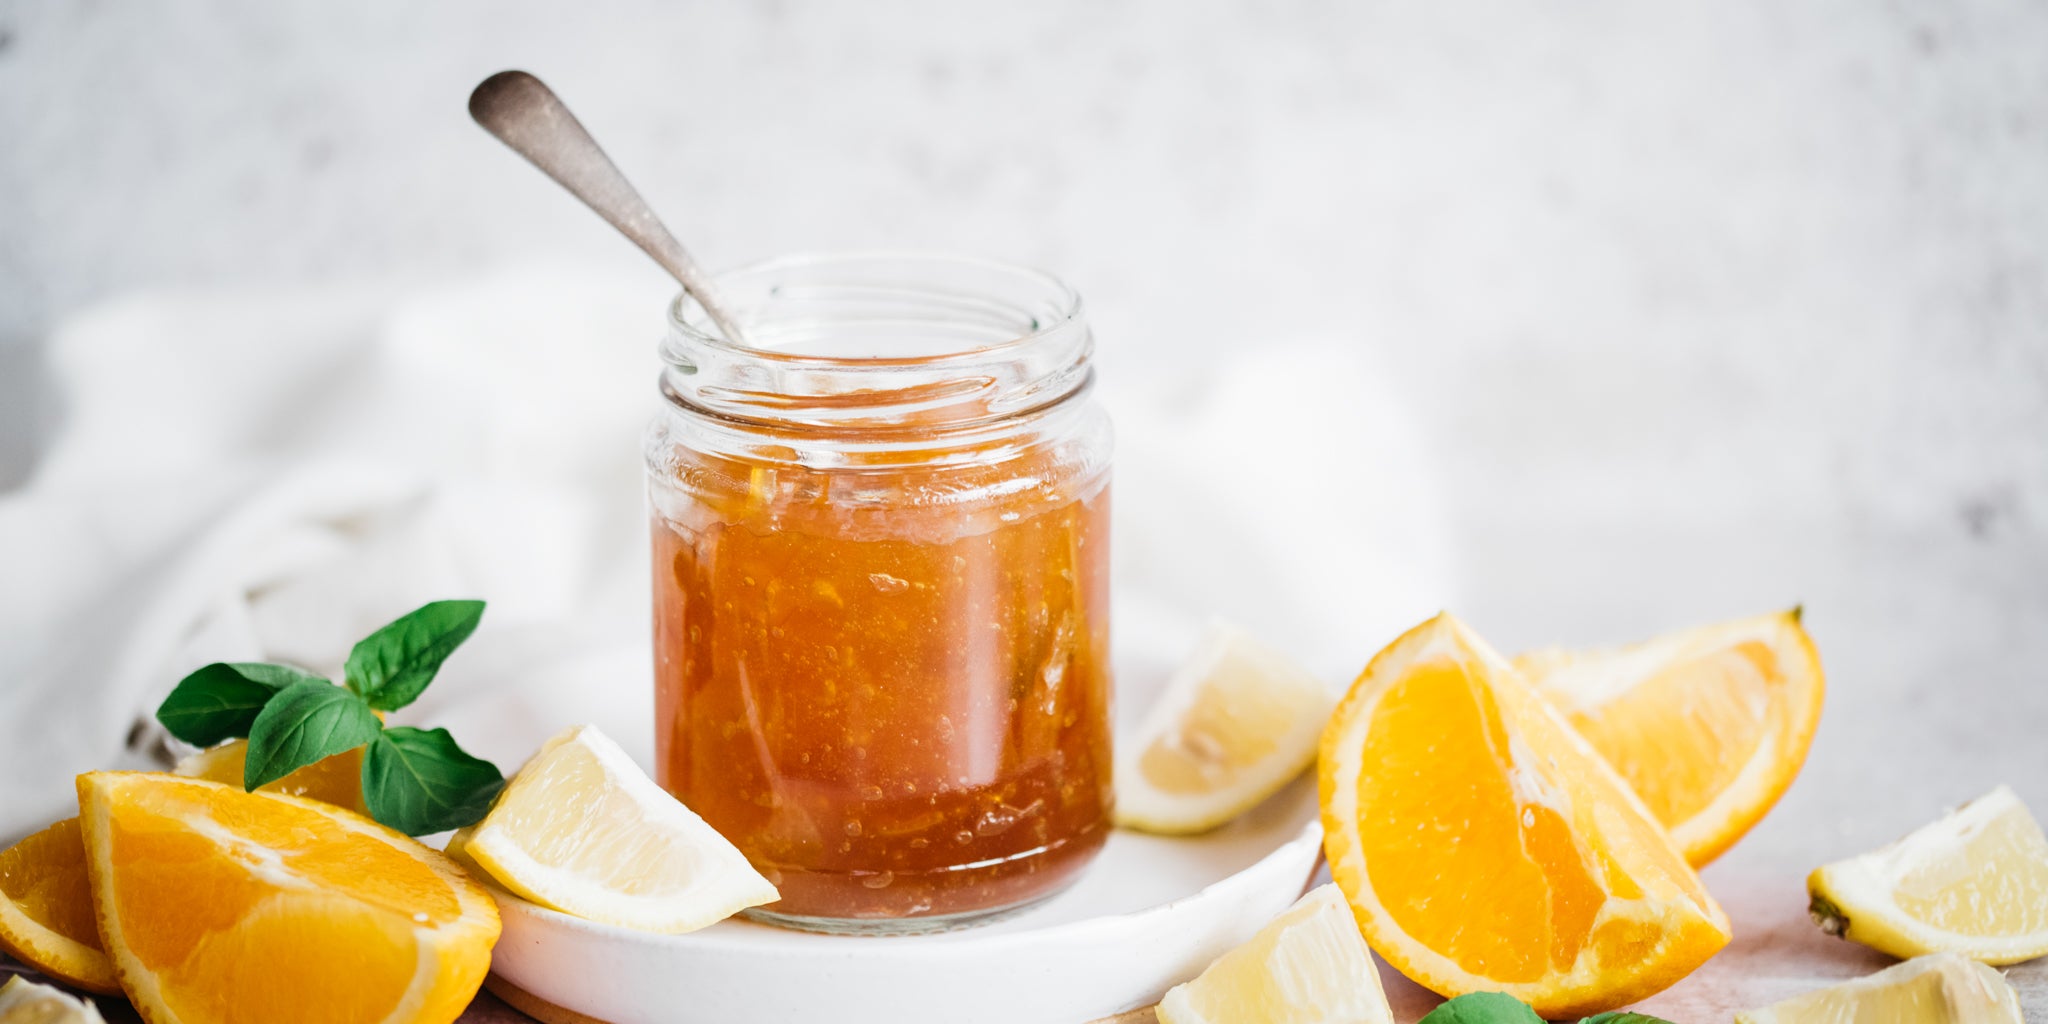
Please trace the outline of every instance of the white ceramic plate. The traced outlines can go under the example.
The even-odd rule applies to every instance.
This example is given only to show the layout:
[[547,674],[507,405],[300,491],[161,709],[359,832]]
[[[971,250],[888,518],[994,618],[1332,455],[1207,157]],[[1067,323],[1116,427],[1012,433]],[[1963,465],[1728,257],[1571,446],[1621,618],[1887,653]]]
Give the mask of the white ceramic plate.
[[1174,839],[1117,831],[1077,885],[1033,910],[990,925],[941,935],[882,938],[815,935],[734,920],[683,936],[656,935],[585,922],[498,892],[505,929],[493,955],[493,973],[538,999],[611,1024],[713,1024],[829,1021],[850,1024],[972,1020],[981,1024],[1078,1024],[1154,1003],[1167,988],[1196,974],[1213,958],[1246,938],[1300,895],[1315,868],[1321,844],[1313,779],[1303,778],[1244,817],[1207,836]]

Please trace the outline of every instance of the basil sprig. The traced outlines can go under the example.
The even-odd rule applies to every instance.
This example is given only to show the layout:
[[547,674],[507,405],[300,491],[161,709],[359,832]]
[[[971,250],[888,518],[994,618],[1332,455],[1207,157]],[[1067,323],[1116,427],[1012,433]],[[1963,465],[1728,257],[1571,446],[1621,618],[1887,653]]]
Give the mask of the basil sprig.
[[1421,1019],[1417,1024],[1543,1024],[1542,1018],[1538,1017],[1531,1008],[1520,1000],[1499,992],[1475,992],[1459,996],[1442,1003]]
[[260,712],[277,693],[302,680],[325,681],[286,666],[258,663],[212,663],[190,674],[159,707],[156,718],[175,736],[196,746],[207,747],[231,738],[248,736]]
[[[1418,1024],[1543,1024],[1542,1020],[1529,1006],[1518,999],[1500,992],[1474,992],[1448,1000],[1423,1017]],[[1607,1012],[1583,1018],[1578,1024],[1670,1024],[1662,1019],[1630,1012]]]
[[485,608],[482,601],[442,601],[430,603],[378,630],[354,646],[344,668],[347,689],[361,697],[372,709],[392,711],[412,703],[425,689],[447,657],[474,632]]
[[456,600],[432,602],[384,626],[354,646],[345,666],[344,686],[287,666],[258,663],[213,663],[186,676],[158,708],[157,719],[178,739],[204,748],[238,736],[249,739],[242,784],[249,791],[334,755],[365,746],[360,785],[365,805],[375,820],[413,836],[464,827],[479,821],[505,783],[499,768],[462,750],[445,729],[385,728],[378,712],[394,711],[416,701],[452,652],[475,631],[485,606],[482,601]]
[[481,820],[505,781],[493,763],[470,755],[460,748],[446,729],[425,730],[409,727],[386,728],[369,743],[362,766],[363,792],[381,794],[380,802],[371,804],[374,816],[388,824],[401,821],[423,823],[432,827],[414,829],[393,825],[412,834],[462,827]]
[[249,742],[244,764],[244,788],[252,790],[325,758],[369,743],[379,735],[383,726],[375,712],[357,696],[323,679],[311,678],[294,684],[276,693],[255,718],[248,732]]

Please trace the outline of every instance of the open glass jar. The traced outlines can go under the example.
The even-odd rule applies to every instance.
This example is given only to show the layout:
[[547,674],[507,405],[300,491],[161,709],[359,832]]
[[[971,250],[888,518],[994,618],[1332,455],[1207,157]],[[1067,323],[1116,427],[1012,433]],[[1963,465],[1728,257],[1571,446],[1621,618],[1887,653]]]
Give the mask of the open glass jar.
[[1108,578],[1110,433],[1107,417],[1090,398],[1092,341],[1076,293],[1053,277],[1007,265],[948,257],[861,254],[781,258],[721,278],[747,344],[727,342],[687,297],[671,307],[660,411],[646,442],[653,532],[658,780],[740,848],[779,889],[783,899],[749,913],[762,920],[817,930],[899,934],[949,928],[1032,903],[1071,883],[1105,840],[1112,811]]

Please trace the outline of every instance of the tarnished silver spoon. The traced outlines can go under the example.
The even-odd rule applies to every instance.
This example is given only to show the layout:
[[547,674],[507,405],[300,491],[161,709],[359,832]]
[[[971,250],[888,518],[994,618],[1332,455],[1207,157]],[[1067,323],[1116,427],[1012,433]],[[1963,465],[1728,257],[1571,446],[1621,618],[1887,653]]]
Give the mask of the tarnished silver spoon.
[[556,94],[537,78],[523,71],[510,70],[491,75],[474,90],[469,100],[470,115],[482,127],[564,187],[662,266],[698,302],[728,341],[745,345],[742,329],[715,293],[712,281],[667,228]]

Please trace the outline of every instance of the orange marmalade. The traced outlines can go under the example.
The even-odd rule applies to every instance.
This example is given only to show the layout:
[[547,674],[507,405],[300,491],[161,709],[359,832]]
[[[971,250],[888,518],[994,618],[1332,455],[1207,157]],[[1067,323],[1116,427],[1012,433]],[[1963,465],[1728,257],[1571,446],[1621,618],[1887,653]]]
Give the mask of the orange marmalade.
[[724,280],[747,332],[745,347],[715,336],[688,301],[677,304],[666,350],[665,407],[648,438],[653,545],[658,780],[745,853],[783,895],[754,917],[828,931],[913,932],[957,926],[1044,898],[1073,880],[1105,841],[1112,801],[1108,646],[1109,436],[1106,418],[1088,398],[1090,339],[1072,292],[1046,276],[1000,265],[932,257],[802,257],[763,265]]

